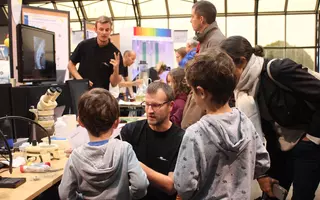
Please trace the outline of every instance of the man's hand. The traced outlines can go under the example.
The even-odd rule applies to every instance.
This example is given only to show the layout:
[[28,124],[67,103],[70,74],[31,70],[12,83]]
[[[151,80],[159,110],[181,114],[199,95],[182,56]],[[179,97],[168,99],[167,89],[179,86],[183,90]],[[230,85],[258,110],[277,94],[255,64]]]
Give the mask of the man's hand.
[[169,172],[169,174],[167,175],[165,175],[154,170],[150,168],[141,162],[140,161],[140,165],[143,170],[144,170],[151,185],[152,185],[167,193],[168,195],[172,195],[177,192],[176,191],[174,187],[173,172]]
[[66,157],[69,157],[71,154],[73,150],[74,149],[70,148],[64,151],[66,155]]
[[114,59],[112,59],[110,60],[110,64],[114,65],[113,66],[113,72],[110,77],[109,80],[112,86],[113,87],[114,87],[120,83],[122,79],[122,76],[120,75],[119,74],[120,55],[120,52],[116,53],[114,53]]
[[139,162],[141,167],[144,171],[148,170],[147,166],[143,163],[141,162]]
[[143,80],[141,79],[137,79],[139,80],[134,81],[134,86],[139,86],[143,84]]
[[119,68],[120,60],[120,52],[116,53],[114,51],[114,58],[116,59],[111,59],[110,62],[111,65],[112,63],[114,71]]
[[309,142],[311,140],[309,138],[305,136],[305,137],[302,138],[302,141],[306,141]]
[[280,183],[276,180],[271,178],[271,177],[266,176],[264,177],[258,178],[257,180],[262,191],[266,193],[270,197],[275,197],[273,193],[272,188],[273,184],[277,184]]
[[89,81],[89,86],[92,87],[93,86],[93,82],[91,81]]

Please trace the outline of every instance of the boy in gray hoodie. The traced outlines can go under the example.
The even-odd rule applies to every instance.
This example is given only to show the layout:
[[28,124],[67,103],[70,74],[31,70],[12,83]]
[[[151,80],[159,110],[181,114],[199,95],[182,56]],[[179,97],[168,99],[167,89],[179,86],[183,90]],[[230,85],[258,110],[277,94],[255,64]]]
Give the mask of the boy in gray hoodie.
[[114,129],[118,126],[119,120],[119,108],[117,100],[105,89],[97,88],[84,93],[81,97],[78,104],[79,116],[79,124],[88,130],[90,142],[79,147],[73,150],[65,167],[64,172],[59,189],[59,195],[62,200],[67,199],[76,199],[80,197],[84,199],[106,199],[119,200],[140,199],[146,195],[149,182],[145,173],[142,169],[130,144],[126,142],[115,139],[109,139]]
[[228,102],[236,85],[236,72],[232,59],[224,53],[219,50],[213,50],[207,53],[202,53],[189,63],[186,69],[186,77],[188,82],[192,89],[196,103],[208,113],[187,129],[180,147],[178,158],[174,173],[174,185],[176,190],[183,200],[194,199],[199,199],[203,200],[208,199],[242,199],[240,200],[250,199],[252,180],[262,175],[268,170],[270,163],[269,156],[259,135],[250,120],[242,112],[235,108],[230,108]]

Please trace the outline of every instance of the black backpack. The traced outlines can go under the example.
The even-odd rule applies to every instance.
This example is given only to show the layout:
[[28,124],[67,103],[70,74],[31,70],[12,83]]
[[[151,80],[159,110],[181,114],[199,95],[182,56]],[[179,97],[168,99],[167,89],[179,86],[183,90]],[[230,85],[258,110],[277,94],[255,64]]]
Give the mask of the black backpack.
[[[269,113],[273,120],[283,127],[308,131],[309,125],[312,119],[313,114],[315,113],[316,109],[312,104],[304,99],[303,96],[297,94],[292,90],[286,86],[280,83],[274,79],[271,73],[270,67],[274,62],[278,62],[274,59],[264,63],[261,75],[260,90],[262,97],[263,98]],[[294,73],[294,67],[300,66],[293,61],[289,59],[283,59],[278,67],[285,65],[293,68],[292,73]]]

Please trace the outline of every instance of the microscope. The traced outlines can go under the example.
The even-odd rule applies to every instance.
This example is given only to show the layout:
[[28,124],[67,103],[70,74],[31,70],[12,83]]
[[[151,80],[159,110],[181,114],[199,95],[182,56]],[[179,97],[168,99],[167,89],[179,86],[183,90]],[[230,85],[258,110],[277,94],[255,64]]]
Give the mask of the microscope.
[[62,89],[58,87],[54,88],[55,87],[50,87],[45,94],[41,96],[36,109],[33,105],[29,110],[33,115],[33,120],[43,127],[47,131],[47,135],[46,133],[40,133],[44,131],[38,131],[35,124],[32,124],[32,146],[26,147],[25,151],[29,153],[28,157],[29,156],[33,156],[29,154],[40,154],[40,159],[49,161],[52,154],[54,158],[60,158],[58,151],[58,145],[54,144],[45,144],[43,143],[37,144],[37,135],[39,138],[39,134],[46,136],[49,135],[53,135],[54,131],[54,110],[57,106],[56,100],[62,92]]
[[[36,109],[33,106],[28,110],[34,114],[34,120],[38,123],[48,131],[50,135],[53,133],[54,119],[54,110],[57,106],[56,98],[57,99],[58,98],[62,91],[62,89],[58,87],[54,88],[55,87],[50,87],[46,92],[45,94],[41,96]],[[34,136],[33,134],[33,139],[35,139]]]

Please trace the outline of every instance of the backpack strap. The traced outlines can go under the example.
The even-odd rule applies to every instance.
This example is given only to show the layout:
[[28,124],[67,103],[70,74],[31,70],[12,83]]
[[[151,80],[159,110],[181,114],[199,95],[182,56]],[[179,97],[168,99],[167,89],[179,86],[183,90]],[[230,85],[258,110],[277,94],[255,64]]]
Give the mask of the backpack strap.
[[274,79],[271,73],[270,67],[273,61],[277,60],[279,59],[275,58],[271,60],[268,62],[268,63],[266,68],[268,76],[277,86],[285,90],[292,92],[293,91],[289,88],[285,86],[279,82]]
[[[289,88],[277,81],[272,77],[271,71],[270,67],[273,61],[277,60],[279,59],[275,58],[271,60],[270,60],[267,65],[266,68],[267,73],[269,78],[280,88],[289,92],[293,93],[293,91]],[[306,100],[303,101],[308,105],[310,109],[315,110],[316,110],[316,107],[311,103]],[[316,72],[311,72],[311,73],[309,72],[313,70],[310,70],[308,68],[308,72],[315,77],[319,79],[320,79],[320,74]]]

